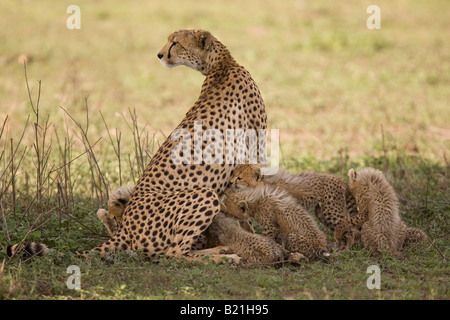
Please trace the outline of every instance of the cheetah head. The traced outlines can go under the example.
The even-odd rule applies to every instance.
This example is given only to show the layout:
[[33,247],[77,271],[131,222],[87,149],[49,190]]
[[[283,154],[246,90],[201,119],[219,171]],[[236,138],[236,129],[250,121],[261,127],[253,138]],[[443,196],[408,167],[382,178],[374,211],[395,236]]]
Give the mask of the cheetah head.
[[357,171],[351,168],[348,172],[349,182],[349,188],[355,199],[357,205],[358,211],[363,212],[367,210],[368,203],[373,199],[373,190],[377,190],[384,184],[385,180],[383,173],[379,170],[372,168],[368,167]]
[[221,205],[224,210],[223,211],[228,215],[241,220],[244,219],[248,219],[250,216],[250,212],[249,207],[247,202],[240,192],[235,192],[232,188],[228,188],[225,192],[221,199]]
[[356,172],[353,168],[348,171],[349,183],[350,187],[353,188],[364,187],[362,186],[378,185],[384,181],[385,181],[384,175],[383,175],[382,171],[372,168],[368,167],[362,169]]
[[168,68],[172,68],[180,65],[184,65],[200,72],[205,75],[206,71],[206,60],[209,52],[213,44],[214,38],[210,32],[202,30],[181,30],[175,32],[169,36],[167,44],[163,47],[157,55],[164,67]]
[[243,189],[255,186],[262,181],[262,176],[261,169],[258,165],[244,164],[238,166],[235,171],[230,181],[230,186],[236,190]]
[[108,211],[110,215],[115,216],[116,220],[120,220],[130,199],[134,186],[130,185],[126,185],[118,188],[112,192],[111,192],[108,203]]

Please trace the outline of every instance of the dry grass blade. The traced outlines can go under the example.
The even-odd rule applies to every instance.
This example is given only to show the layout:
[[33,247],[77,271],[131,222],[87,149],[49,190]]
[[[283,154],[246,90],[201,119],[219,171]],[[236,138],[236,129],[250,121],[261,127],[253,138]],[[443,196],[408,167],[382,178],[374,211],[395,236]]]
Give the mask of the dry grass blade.
[[[115,154],[117,158],[119,171],[119,185],[122,185],[122,170],[121,151],[121,133],[117,131],[117,127],[115,131],[116,135],[116,142],[115,144],[112,138],[106,121],[104,117],[102,112],[100,110],[100,114],[105,127],[111,144],[113,148]],[[116,146],[117,143],[117,148]]]
[[[102,202],[109,197],[109,184],[107,180],[106,182],[105,176],[99,165],[96,155],[93,151],[93,146],[101,140],[101,137],[93,145],[90,141],[88,135],[89,119],[87,115],[87,122],[85,127],[70,114],[67,110],[62,107],[60,107],[66,114],[75,124],[79,129],[82,137],[79,137],[83,144],[88,158],[91,175],[92,191],[100,202]],[[86,113],[89,113],[88,109],[87,98],[85,101]]]

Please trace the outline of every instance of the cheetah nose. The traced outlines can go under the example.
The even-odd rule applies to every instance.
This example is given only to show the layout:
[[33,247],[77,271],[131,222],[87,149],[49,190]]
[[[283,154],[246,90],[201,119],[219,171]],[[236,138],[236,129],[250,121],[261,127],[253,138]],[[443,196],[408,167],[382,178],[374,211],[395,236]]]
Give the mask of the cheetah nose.
[[157,56],[159,59],[162,59],[163,55],[162,53],[158,53]]

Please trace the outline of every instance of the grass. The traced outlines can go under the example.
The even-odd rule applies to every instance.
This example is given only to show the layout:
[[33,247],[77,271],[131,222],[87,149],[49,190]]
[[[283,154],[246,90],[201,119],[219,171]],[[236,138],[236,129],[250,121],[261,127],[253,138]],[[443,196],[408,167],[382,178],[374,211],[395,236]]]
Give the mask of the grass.
[[[378,1],[381,11],[381,30],[369,30],[365,27],[367,2],[332,4],[326,1],[268,1],[263,7],[256,1],[201,2],[168,0],[164,2],[141,3],[113,1],[78,1],[82,13],[81,30],[68,30],[65,26],[69,1],[50,2],[8,1],[0,3],[0,80],[0,226],[0,299],[415,299],[446,299],[450,298],[448,257],[450,221],[449,188],[450,50],[447,36],[450,26],[447,16],[449,6],[446,1],[400,2]],[[105,263],[95,258],[89,263],[76,257],[73,251],[94,247],[106,239],[106,231],[94,214],[104,204],[110,190],[122,184],[135,182],[161,141],[171,132],[197,98],[203,78],[200,74],[181,67],[168,71],[159,64],[156,54],[172,31],[189,27],[208,29],[227,45],[235,58],[249,70],[258,84],[265,100],[270,127],[280,129],[282,165],[292,170],[315,170],[345,177],[348,169],[371,166],[384,170],[401,199],[401,211],[407,224],[422,228],[432,241],[405,252],[405,260],[372,259],[363,248],[356,248],[332,259],[330,263],[311,263],[296,267],[244,267],[179,263],[163,258],[155,264],[122,254]],[[29,262],[5,259],[4,247],[24,240],[43,241],[53,248],[49,256]],[[381,291],[366,288],[367,267],[374,264],[381,268]],[[81,270],[81,290],[69,290],[66,285],[68,265],[78,265]],[[23,65],[17,59],[28,56],[25,81]]]
[[[346,257],[341,257],[330,265],[324,264],[307,265],[302,267],[286,267],[279,269],[256,267],[245,268],[226,265],[197,265],[189,266],[171,261],[163,261],[157,264],[150,264],[132,259],[116,259],[114,266],[107,268],[103,262],[94,262],[89,267],[77,260],[64,262],[55,264],[53,256],[32,263],[35,265],[21,265],[20,271],[27,274],[27,278],[22,275],[18,280],[12,274],[10,280],[11,285],[7,289],[10,295],[4,298],[29,298],[34,295],[46,299],[420,299],[446,299],[448,287],[441,273],[445,271],[444,263],[425,263],[422,258],[410,257],[408,262],[388,261],[375,261],[360,250],[347,253]],[[82,290],[69,290],[65,283],[68,277],[66,262],[71,262],[80,265]],[[369,290],[366,286],[367,277],[366,268],[374,263],[381,266],[381,290]],[[433,272],[424,272],[423,268],[433,268]],[[412,268],[409,263],[414,263]]]

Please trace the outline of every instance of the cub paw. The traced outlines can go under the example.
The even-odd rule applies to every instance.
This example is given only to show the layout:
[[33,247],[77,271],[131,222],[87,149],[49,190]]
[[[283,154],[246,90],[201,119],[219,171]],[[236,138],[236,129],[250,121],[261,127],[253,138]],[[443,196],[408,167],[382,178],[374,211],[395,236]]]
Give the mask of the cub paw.
[[97,213],[97,217],[102,221],[105,223],[108,221],[109,213],[104,209],[98,209]]
[[298,252],[291,252],[290,254],[289,252],[288,260],[289,262],[294,263],[308,262],[309,260],[307,257],[302,254]]

